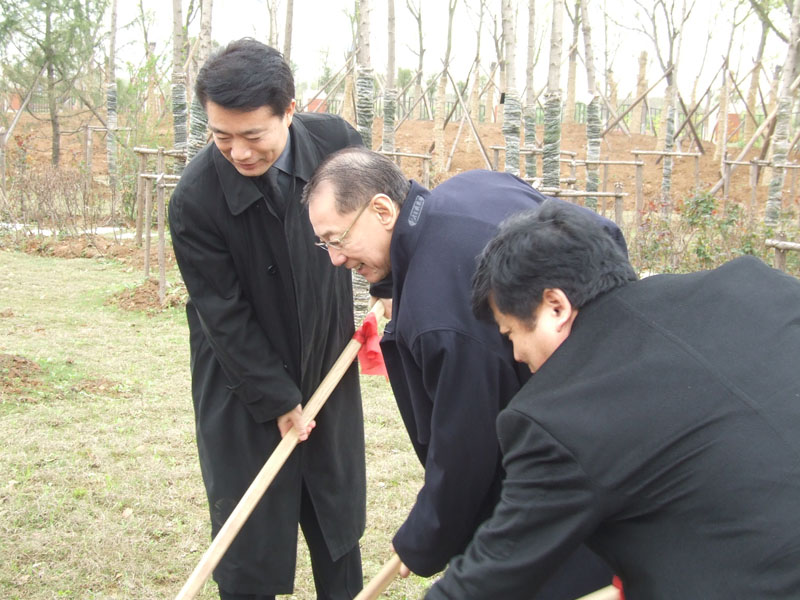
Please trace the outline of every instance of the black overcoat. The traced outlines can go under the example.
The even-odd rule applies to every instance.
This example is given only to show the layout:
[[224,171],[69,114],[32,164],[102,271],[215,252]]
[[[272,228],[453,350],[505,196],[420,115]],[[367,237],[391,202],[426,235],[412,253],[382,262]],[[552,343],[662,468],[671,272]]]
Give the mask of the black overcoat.
[[[303,187],[324,156],[343,147],[362,144],[358,134],[342,120],[329,115],[295,114],[290,130],[295,176],[291,197],[282,223],[252,179],[239,174],[212,142],[188,164],[169,204],[169,219],[175,255],[190,296],[186,307],[190,333],[192,386],[200,463],[209,502],[214,536],[280,440],[275,419],[309,398],[354,333],[351,273],[333,266],[327,254],[316,247],[306,208],[299,203]],[[297,447],[213,574],[224,588],[244,593],[291,593],[293,585],[302,480],[307,484],[330,554],[336,559],[357,544],[365,525],[365,476],[363,427],[357,367],[353,364],[316,419],[317,425],[309,439]]]

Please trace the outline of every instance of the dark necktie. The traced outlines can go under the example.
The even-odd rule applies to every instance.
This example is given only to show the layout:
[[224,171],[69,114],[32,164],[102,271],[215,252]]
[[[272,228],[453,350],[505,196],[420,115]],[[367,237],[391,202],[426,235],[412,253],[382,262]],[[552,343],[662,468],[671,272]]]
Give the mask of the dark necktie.
[[270,195],[276,212],[282,221],[286,211],[287,201],[289,197],[290,187],[289,182],[290,176],[275,168],[271,168],[266,173],[267,179],[270,189]]

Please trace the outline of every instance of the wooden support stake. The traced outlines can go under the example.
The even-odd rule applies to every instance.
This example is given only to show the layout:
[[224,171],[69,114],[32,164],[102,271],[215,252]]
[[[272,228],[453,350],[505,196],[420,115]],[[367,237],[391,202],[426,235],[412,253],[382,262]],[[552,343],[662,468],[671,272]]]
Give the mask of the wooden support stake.
[[469,114],[468,109],[463,99],[456,83],[453,79],[451,74],[446,70],[447,75],[451,82],[453,88],[455,92],[458,103],[462,106],[462,108],[470,126],[479,148],[487,166],[487,168],[492,169],[492,166],[490,162],[485,148],[472,119]]
[[163,148],[159,148],[159,152],[157,156],[157,169],[158,177],[156,181],[157,191],[157,212],[158,246],[159,284],[158,290],[160,303],[162,307],[165,302],[165,289],[166,285],[165,270],[165,183],[164,179],[165,173],[165,162]]
[[[775,108],[767,117],[758,128],[737,157],[734,162],[738,163],[746,156],[755,142],[765,129],[771,126],[777,115],[778,107],[777,104]],[[716,193],[724,183],[724,176],[707,192],[712,195]],[[792,95],[800,84],[800,75],[790,85],[789,91]],[[731,170],[735,169],[736,165],[734,163]]]
[[669,67],[661,77],[643,93],[638,96],[629,107],[612,121],[601,134],[601,137],[603,137],[616,126],[618,122],[622,120],[628,113],[632,111],[637,104],[646,98],[647,94],[666,77],[668,73],[672,72],[673,67]]
[[638,154],[634,153],[635,160],[638,164],[636,165],[635,194],[635,224],[637,231],[641,227],[644,208],[643,193],[643,162],[640,162]]
[[145,178],[145,220],[144,227],[145,241],[144,264],[144,275],[145,279],[148,279],[150,275],[150,260],[151,238],[151,233],[152,219],[151,215],[152,209],[152,180],[149,178]]
[[147,157],[143,154],[139,154],[139,172],[137,178],[136,201],[136,225],[135,242],[138,248],[142,246],[142,236],[144,209],[146,179],[142,176],[146,172],[147,166]]

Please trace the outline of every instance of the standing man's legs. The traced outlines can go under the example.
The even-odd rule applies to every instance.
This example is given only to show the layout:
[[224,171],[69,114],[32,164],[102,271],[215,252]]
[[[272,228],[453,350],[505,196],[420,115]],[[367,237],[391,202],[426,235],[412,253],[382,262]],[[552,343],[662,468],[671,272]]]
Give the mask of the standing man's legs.
[[230,593],[225,591],[220,588],[219,590],[220,596],[220,600],[275,600],[275,595],[265,595],[243,594]]
[[309,550],[317,595],[317,600],[352,600],[363,587],[363,580],[360,550],[358,544],[338,560],[333,561],[330,555],[308,492],[304,483],[302,489],[300,524]]

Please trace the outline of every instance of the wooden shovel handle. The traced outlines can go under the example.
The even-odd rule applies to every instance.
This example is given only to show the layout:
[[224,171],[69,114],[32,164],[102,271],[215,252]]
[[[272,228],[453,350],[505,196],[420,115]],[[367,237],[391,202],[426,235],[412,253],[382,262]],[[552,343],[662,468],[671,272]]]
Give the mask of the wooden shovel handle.
[[[215,568],[279,471],[298,443],[297,431],[293,427],[283,438],[223,525],[176,597],[176,600],[191,600],[196,596]],[[303,409],[302,418],[305,425],[315,418],[357,355],[361,345],[358,341],[351,339]],[[376,318],[380,319],[384,311],[383,303],[378,300],[369,312],[375,313]]]
[[610,585],[577,599],[578,600],[619,600],[621,597],[619,589],[612,585]]
[[398,573],[401,565],[401,560],[397,554],[393,554],[391,558],[387,561],[378,573],[369,582],[353,600],[375,600],[388,586],[394,579]]

